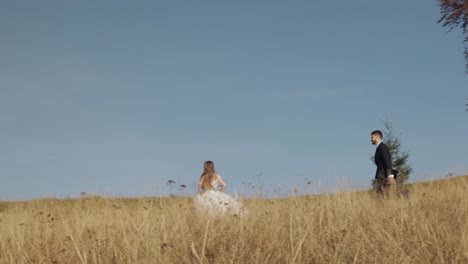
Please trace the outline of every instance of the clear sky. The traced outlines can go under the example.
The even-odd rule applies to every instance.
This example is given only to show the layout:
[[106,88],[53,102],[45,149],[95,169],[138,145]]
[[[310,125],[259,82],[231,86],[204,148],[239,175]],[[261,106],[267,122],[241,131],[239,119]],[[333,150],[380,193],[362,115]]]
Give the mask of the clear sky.
[[34,199],[40,197],[73,197],[82,192],[113,196],[169,195],[168,180],[177,181],[172,193],[181,194],[176,186],[186,184],[185,195],[193,194],[205,160],[212,160],[228,185],[227,193],[264,193],[270,196],[289,193],[295,186],[302,192],[335,191],[347,187],[352,189],[369,187],[376,167],[369,159],[375,149],[370,143],[370,131],[382,128],[381,119],[390,119],[399,133],[404,149],[408,151],[414,172],[410,177],[413,181],[439,178],[449,173],[468,174],[468,112],[464,111],[468,92],[468,76],[464,73],[462,31],[448,32],[436,22],[440,16],[437,1],[174,1],[2,1],[0,6],[0,200]]

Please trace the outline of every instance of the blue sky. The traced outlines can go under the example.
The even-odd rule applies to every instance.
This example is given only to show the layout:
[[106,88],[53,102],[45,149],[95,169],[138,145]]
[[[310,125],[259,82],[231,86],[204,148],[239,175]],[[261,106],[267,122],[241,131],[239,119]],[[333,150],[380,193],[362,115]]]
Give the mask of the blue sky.
[[[262,192],[270,196],[289,193],[295,187],[306,193],[368,187],[376,169],[368,157],[374,152],[369,133],[375,129],[382,129],[382,118],[393,122],[414,169],[413,181],[439,178],[449,173],[468,174],[468,112],[464,111],[468,89],[468,77],[464,72],[462,35],[460,31],[449,32],[436,23],[440,15],[436,1],[359,1],[39,1],[0,1],[0,199],[9,200],[33,199],[40,197],[74,197],[83,191],[100,195],[117,196],[168,195],[169,189],[166,183],[169,179],[188,186],[184,194],[192,195],[205,160],[214,160],[217,170],[228,184],[228,193],[240,192],[249,195]],[[175,185],[173,193],[180,194]]]

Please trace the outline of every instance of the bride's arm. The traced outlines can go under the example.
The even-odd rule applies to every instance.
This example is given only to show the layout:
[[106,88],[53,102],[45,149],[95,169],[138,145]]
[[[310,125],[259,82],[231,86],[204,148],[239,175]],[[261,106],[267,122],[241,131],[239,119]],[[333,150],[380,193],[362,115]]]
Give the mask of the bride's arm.
[[202,190],[202,177],[200,177],[200,178],[197,189],[197,194],[201,194]]
[[218,180],[219,182],[222,186],[220,191],[223,191],[227,186],[225,182],[223,181],[222,177],[218,175]]

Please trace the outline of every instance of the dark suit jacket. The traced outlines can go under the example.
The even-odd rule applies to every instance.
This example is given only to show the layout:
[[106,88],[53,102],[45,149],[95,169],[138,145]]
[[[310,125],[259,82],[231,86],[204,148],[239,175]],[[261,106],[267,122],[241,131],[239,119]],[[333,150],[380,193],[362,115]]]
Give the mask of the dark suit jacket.
[[390,153],[388,148],[383,142],[381,143],[380,143],[376,150],[374,157],[375,164],[377,165],[377,169],[376,171],[375,178],[387,178],[389,174],[390,175],[393,174],[391,159]]

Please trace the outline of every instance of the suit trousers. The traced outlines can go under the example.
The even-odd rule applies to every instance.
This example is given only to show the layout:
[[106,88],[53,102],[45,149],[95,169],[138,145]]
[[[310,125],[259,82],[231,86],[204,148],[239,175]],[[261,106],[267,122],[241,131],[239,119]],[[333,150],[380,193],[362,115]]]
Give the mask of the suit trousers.
[[374,192],[379,193],[383,193],[389,191],[391,186],[388,182],[386,178],[382,178],[378,177],[373,180],[373,184],[372,182]]

